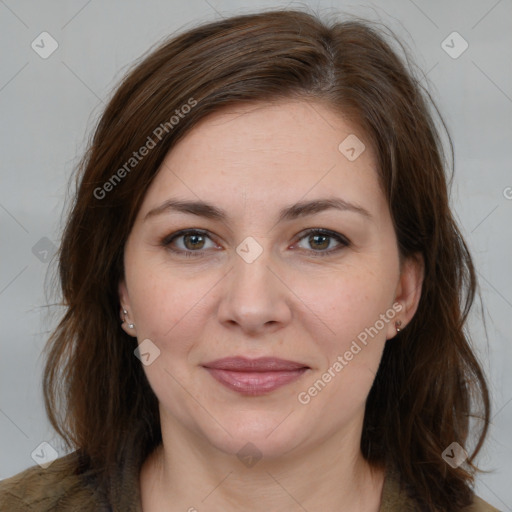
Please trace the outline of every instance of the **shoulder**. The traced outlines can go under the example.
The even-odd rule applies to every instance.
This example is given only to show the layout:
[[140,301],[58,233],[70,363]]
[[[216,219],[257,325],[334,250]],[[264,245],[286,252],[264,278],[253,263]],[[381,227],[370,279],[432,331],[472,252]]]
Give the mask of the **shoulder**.
[[[387,467],[382,495],[380,512],[413,512],[418,510],[417,503],[412,499],[407,491],[401,484],[401,480],[398,471],[392,467]],[[501,512],[477,496],[474,496],[473,501],[470,505],[464,508],[462,512]]]
[[11,512],[25,511],[44,512],[52,510],[81,512],[109,510],[103,506],[101,500],[92,487],[88,485],[84,477],[78,470],[78,458],[75,452],[55,460],[48,468],[44,469],[39,466],[33,466],[9,478],[0,481],[0,510],[5,510]]
[[476,495],[472,504],[464,509],[464,512],[500,512],[500,511],[483,500]]

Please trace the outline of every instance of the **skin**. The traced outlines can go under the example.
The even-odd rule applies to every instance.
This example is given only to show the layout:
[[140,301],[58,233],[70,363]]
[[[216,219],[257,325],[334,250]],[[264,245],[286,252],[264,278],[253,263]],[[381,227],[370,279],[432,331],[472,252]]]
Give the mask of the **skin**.
[[[385,471],[368,467],[359,450],[365,402],[377,370],[386,340],[396,336],[395,320],[401,320],[403,329],[414,315],[420,298],[423,269],[422,258],[405,260],[400,267],[397,242],[386,199],[378,184],[375,157],[369,144],[356,160],[350,161],[337,148],[350,133],[365,141],[365,135],[321,103],[291,100],[227,108],[202,120],[169,153],[145,197],[125,247],[125,278],[119,285],[120,303],[128,311],[123,328],[140,342],[149,338],[161,353],[144,371],[159,401],[163,443],[144,463],[140,478],[143,511],[296,511],[344,510],[379,511]],[[220,385],[201,365],[216,359],[236,355],[252,358],[270,356],[301,362],[311,368],[297,380],[263,396],[245,396]],[[298,394],[308,390],[350,347],[353,340],[399,302],[403,308],[350,360],[308,404],[299,403]],[[370,212],[371,220],[355,212],[332,209],[277,223],[279,210],[300,201],[336,197],[356,204]],[[228,212],[225,222],[187,213],[167,212],[144,219],[147,213],[170,198],[207,201]],[[185,257],[162,245],[162,240],[181,229],[207,229],[212,236],[176,238],[170,246],[176,250],[201,252],[203,257]],[[263,252],[250,264],[235,251],[247,236],[257,241]],[[236,455],[249,441],[262,457],[252,468],[242,463]],[[326,228],[349,239],[347,247],[333,238],[310,239],[305,229]]]

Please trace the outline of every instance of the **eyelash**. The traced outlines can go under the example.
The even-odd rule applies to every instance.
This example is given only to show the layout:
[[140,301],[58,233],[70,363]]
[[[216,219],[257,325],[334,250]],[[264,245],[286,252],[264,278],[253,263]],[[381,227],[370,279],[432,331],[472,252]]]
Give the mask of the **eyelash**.
[[[196,235],[205,236],[211,239],[209,232],[204,230],[194,229],[185,229],[177,232],[171,235],[167,236],[161,241],[161,245],[163,246],[173,253],[188,257],[204,257],[204,251],[198,250],[199,251],[179,250],[174,249],[169,245],[176,239],[188,235]],[[316,257],[325,257],[337,252],[351,245],[349,240],[340,234],[326,229],[312,228],[303,233],[298,240],[298,242],[311,235],[319,235],[332,238],[339,242],[341,245],[336,248],[325,251],[317,251],[311,250],[311,253]]]

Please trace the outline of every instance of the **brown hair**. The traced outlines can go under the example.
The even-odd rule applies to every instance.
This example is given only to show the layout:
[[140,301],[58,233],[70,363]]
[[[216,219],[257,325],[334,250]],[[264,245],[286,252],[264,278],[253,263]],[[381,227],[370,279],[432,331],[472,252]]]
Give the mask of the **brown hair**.
[[[51,423],[64,440],[82,454],[84,466],[94,471],[108,495],[111,473],[128,458],[140,464],[161,441],[158,402],[133,351],[136,343],[120,328],[118,284],[123,275],[123,249],[145,193],[169,150],[207,114],[236,103],[291,98],[320,101],[358,125],[376,151],[382,188],[388,200],[402,259],[421,252],[425,262],[425,274],[419,308],[409,325],[386,344],[381,364],[367,401],[361,444],[362,455],[372,464],[393,464],[422,510],[455,511],[471,502],[475,456],[481,448],[489,424],[489,395],[483,373],[471,349],[464,325],[475,295],[476,281],[472,260],[450,210],[445,170],[448,166],[430,107],[435,105],[413,71],[386,40],[385,30],[377,30],[371,23],[353,19],[329,24],[306,12],[282,10],[239,16],[196,27],[165,42],[138,63],[122,82],[103,113],[77,176],[77,193],[65,226],[59,256],[59,273],[66,312],[48,342],[44,382],[45,404]],[[482,425],[475,447],[466,467],[451,468],[442,458],[442,452],[455,440],[463,447],[468,439],[469,421],[475,404],[483,404]],[[141,159],[131,160],[142,146],[150,147],[150,138],[154,145]],[[452,140],[447,136],[453,160]]]

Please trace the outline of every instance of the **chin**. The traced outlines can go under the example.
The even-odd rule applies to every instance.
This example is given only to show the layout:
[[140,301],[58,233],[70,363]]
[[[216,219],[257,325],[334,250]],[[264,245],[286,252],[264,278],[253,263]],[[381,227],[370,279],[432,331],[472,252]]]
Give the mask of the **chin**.
[[239,414],[235,421],[227,419],[223,422],[220,416],[217,416],[220,422],[226,430],[220,427],[212,431],[210,423],[208,430],[202,430],[202,434],[208,441],[212,445],[224,453],[239,457],[252,456],[258,458],[263,456],[267,459],[278,458],[293,450],[308,439],[304,426],[295,424],[296,418],[292,419],[293,413],[287,418],[285,413],[277,418],[273,414],[263,418],[261,412],[248,412]]

